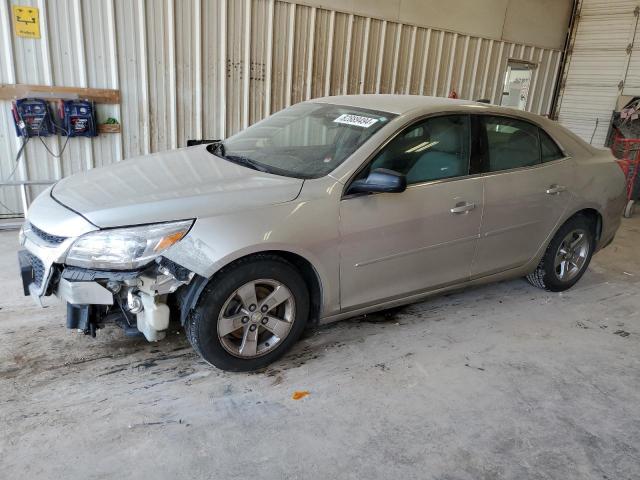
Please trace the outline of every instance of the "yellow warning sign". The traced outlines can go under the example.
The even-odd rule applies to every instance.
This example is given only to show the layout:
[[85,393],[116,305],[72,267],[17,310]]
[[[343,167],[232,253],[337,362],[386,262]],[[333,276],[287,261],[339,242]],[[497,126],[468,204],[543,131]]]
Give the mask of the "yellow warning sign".
[[27,6],[13,5],[12,7],[14,30],[17,36],[37,39],[41,38],[39,20],[39,9],[34,7]]

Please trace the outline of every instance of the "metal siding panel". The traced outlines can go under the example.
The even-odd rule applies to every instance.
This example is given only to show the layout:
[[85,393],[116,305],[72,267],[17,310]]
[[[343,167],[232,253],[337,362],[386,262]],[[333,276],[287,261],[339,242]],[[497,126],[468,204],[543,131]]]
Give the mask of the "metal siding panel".
[[[0,106],[3,113],[0,117],[0,151],[5,152],[0,157],[0,178],[7,180],[16,167],[14,159],[17,153],[18,146],[15,136],[15,131],[10,111],[11,102],[1,101]],[[14,52],[10,22],[10,5],[8,1],[1,0],[0,7],[0,38],[2,42],[0,46],[0,81],[13,84],[16,80]],[[2,187],[0,191],[0,212],[2,216],[22,213],[21,196],[19,187]],[[20,172],[15,171],[14,177],[19,178]]]
[[272,74],[271,112],[275,112],[285,107],[286,97],[286,78],[288,61],[289,23],[290,8],[288,3],[276,0],[274,10],[273,47]]
[[[45,43],[38,41],[38,49],[41,61],[38,67],[38,78],[31,78],[23,83],[39,83],[70,86],[86,86],[86,72],[84,68],[84,48],[80,46],[75,36],[77,22],[75,9],[80,7],[72,0],[65,0],[57,3],[55,8],[47,8],[47,14],[40,22],[46,22],[47,39]],[[60,153],[66,138],[51,137],[46,139],[31,139],[26,149],[22,162],[26,162],[30,180],[47,180],[56,178],[57,169],[63,177],[86,169],[87,159],[87,145],[91,140],[70,138],[61,159],[57,159],[48,154],[43,144],[56,154]],[[43,187],[30,187],[33,198],[42,191]],[[42,60],[45,55],[50,59],[50,65],[45,65]],[[43,46],[48,52],[44,51]]]
[[[580,86],[565,90],[558,121],[588,142],[590,141],[593,134],[593,145],[598,146],[604,145],[611,117],[619,91],[617,86],[604,87],[600,86]],[[598,120],[598,126],[596,131],[596,120]]]
[[364,44],[365,39],[366,21],[366,17],[354,16],[353,21],[351,41],[349,57],[350,61],[350,65],[349,74],[347,78],[347,92],[350,94],[359,94],[360,90],[362,69],[365,59],[363,56],[366,52]]
[[323,96],[325,87],[324,82],[327,72],[327,63],[329,44],[329,35],[331,11],[323,9],[318,9],[316,15],[314,37],[314,42],[313,61],[312,65],[313,73],[311,89],[311,98],[315,98]]
[[179,7],[175,9],[175,64],[176,86],[177,144],[181,147],[186,146],[187,139],[198,138],[198,134],[201,111],[198,107],[202,100],[196,96],[202,94],[198,86],[201,81],[198,77],[199,69],[198,65],[201,39],[198,35],[201,29],[195,27],[194,22],[202,23],[202,16],[196,15],[200,0],[180,0]]
[[222,125],[219,120],[221,105],[224,101],[220,95],[220,47],[221,23],[222,19],[220,14],[221,6],[221,0],[213,1],[206,1],[202,2],[202,25],[207,26],[202,31],[203,50],[202,66],[203,84],[202,117],[204,138],[220,138]]
[[[83,20],[85,24],[84,35],[87,76],[87,83],[89,87],[98,88],[118,88],[117,79],[117,64],[112,61],[118,56],[112,43],[112,25],[109,20],[111,3],[98,0],[84,0],[82,12]],[[91,139],[92,156],[95,168],[121,160],[120,146],[120,134],[105,134]],[[120,121],[119,107],[114,105],[96,104],[98,123],[103,122],[109,117],[114,117]]]
[[[40,41],[14,38],[8,22],[8,7],[19,0],[0,0],[6,17],[0,27],[0,38],[6,39],[0,47],[0,78],[3,82],[46,83],[57,85],[120,88],[122,105],[98,105],[99,120],[112,115],[121,122],[122,134],[102,135],[96,139],[72,139],[61,163],[45,153],[43,146],[34,141],[28,147],[17,177],[49,179],[138,155],[184,145],[189,137],[223,138],[292,103],[329,94],[352,93],[399,93],[447,95],[454,88],[461,98],[477,98],[483,93],[498,101],[507,58],[540,60],[529,109],[540,112],[548,108],[558,68],[559,51],[500,42],[412,25],[277,0],[59,0],[54,5],[43,0],[22,0],[18,3],[41,6],[44,38]],[[10,116],[5,115],[0,123],[0,148],[10,155],[0,158],[0,174],[9,175],[17,145]],[[607,41],[615,48],[625,42],[619,30],[623,24],[606,10],[602,1],[586,1],[583,12],[591,12],[616,32]],[[20,194],[15,189],[1,189],[0,201],[21,210]],[[580,34],[587,37],[597,22],[587,20]],[[629,13],[631,2],[618,2],[611,8]],[[54,152],[63,144],[57,139],[45,140]],[[609,68],[617,68],[620,58],[608,54]],[[632,61],[628,85],[635,85],[636,72]],[[580,81],[579,67],[569,80]],[[8,112],[9,101],[1,105]]]
[[244,2],[238,1],[228,1],[227,34],[227,63],[228,67],[227,100],[226,114],[227,122],[227,136],[234,134],[242,129],[243,95],[243,78],[245,74],[244,69],[243,55],[244,51]]
[[266,116],[265,108],[267,63],[269,59],[268,25],[266,21],[270,13],[270,2],[267,0],[255,0],[252,6],[251,41],[251,62],[250,95],[251,101],[249,106],[250,110],[249,115],[249,123],[253,124]]
[[622,0],[584,0],[581,5],[580,14],[572,41],[571,54],[567,60],[567,67],[563,81],[558,110],[558,120],[588,142],[593,138],[593,144],[600,147],[604,144],[615,102],[620,93],[619,84],[625,77],[628,63],[630,72],[628,80],[632,85],[636,82],[636,75],[625,48],[633,42],[637,19],[634,15],[635,2]]
[[333,44],[332,55],[330,61],[331,68],[330,77],[330,95],[339,95],[343,93],[344,66],[344,62],[346,54],[346,47],[348,31],[348,23],[349,15],[341,13],[335,13],[335,19],[333,37]]
[[384,38],[384,47],[382,50],[381,69],[380,88],[379,93],[392,93],[391,89],[393,80],[395,51],[396,52],[397,35],[400,30],[400,25],[396,23],[387,22],[385,35]]
[[313,7],[297,6],[295,12],[294,41],[292,70],[291,105],[306,100],[306,95],[307,87],[306,83],[307,77],[307,68],[309,64],[309,57],[312,53],[309,41],[309,30],[311,27],[311,22]]
[[148,125],[145,118],[149,109],[144,90],[148,87],[141,82],[141,69],[146,69],[141,52],[147,48],[141,43],[142,35],[138,34],[138,27],[141,21],[141,8],[131,8],[131,2],[127,0],[115,0],[115,12],[116,40],[118,47],[118,67],[121,101],[121,120],[123,151],[124,158],[128,158],[145,153],[147,139],[146,132]]
[[581,16],[604,15],[616,15],[632,13],[635,8],[638,4],[637,0],[583,0],[581,10]]
[[397,59],[395,78],[395,84],[393,89],[393,93],[402,94],[406,93],[407,89],[407,85],[410,81],[409,74],[409,68],[413,61],[412,54],[414,54],[411,48],[413,36],[413,27],[406,27],[402,29],[398,44],[399,48],[395,53],[395,59]]

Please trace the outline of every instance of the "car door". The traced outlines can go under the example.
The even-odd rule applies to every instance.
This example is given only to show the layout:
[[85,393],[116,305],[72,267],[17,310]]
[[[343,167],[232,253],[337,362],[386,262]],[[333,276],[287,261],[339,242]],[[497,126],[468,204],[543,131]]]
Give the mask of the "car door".
[[346,309],[375,304],[387,300],[459,282],[468,279],[479,233],[482,210],[483,186],[480,176],[470,175],[469,164],[471,146],[470,117],[466,115],[448,115],[420,120],[403,130],[378,152],[355,178],[365,178],[373,169],[384,168],[405,174],[408,186],[404,192],[350,195],[347,188],[340,205],[341,306]]
[[485,181],[484,214],[477,255],[472,270],[472,277],[478,277],[522,266],[534,256],[549,235],[553,231],[568,205],[569,185],[573,170],[573,163],[544,131],[537,126],[523,120],[504,116],[478,115],[475,120],[479,123],[480,145]]

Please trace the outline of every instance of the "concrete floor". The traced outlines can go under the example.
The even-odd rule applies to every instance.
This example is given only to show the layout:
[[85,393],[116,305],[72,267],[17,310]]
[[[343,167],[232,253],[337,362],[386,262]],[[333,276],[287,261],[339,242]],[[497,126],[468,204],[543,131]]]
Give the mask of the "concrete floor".
[[[545,293],[518,279],[409,306],[389,318],[382,315],[347,321],[311,332],[287,357],[260,374],[228,374],[208,367],[193,354],[181,331],[173,331],[166,342],[152,344],[126,338],[115,326],[101,331],[96,341],[65,330],[64,308],[55,305],[41,311],[20,293],[15,257],[16,233],[0,233],[0,439],[0,476],[4,478],[53,479],[144,478],[379,479],[638,479],[640,473],[640,217],[625,221],[614,244],[596,256],[587,274],[575,288],[563,294]],[[310,390],[310,395],[300,401],[290,399],[295,390]]]

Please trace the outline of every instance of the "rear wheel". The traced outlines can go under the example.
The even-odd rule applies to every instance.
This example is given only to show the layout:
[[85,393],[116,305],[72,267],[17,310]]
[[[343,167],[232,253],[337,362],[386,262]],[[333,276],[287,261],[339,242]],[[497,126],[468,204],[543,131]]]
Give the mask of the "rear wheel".
[[187,320],[185,327],[189,340],[196,351],[209,363],[223,370],[236,371],[249,371],[264,367],[283,355],[299,337],[305,327],[309,313],[309,296],[305,281],[294,266],[276,256],[261,256],[243,260],[223,271],[205,288],[196,307]]
[[626,218],[630,218],[633,216],[635,208],[635,200],[629,200],[625,208],[624,213],[624,217]]
[[525,277],[532,285],[551,291],[561,291],[569,289],[582,277],[590,262],[595,246],[595,240],[593,224],[589,219],[581,216],[576,216],[565,223],[558,231],[551,241],[543,257],[535,271]]

